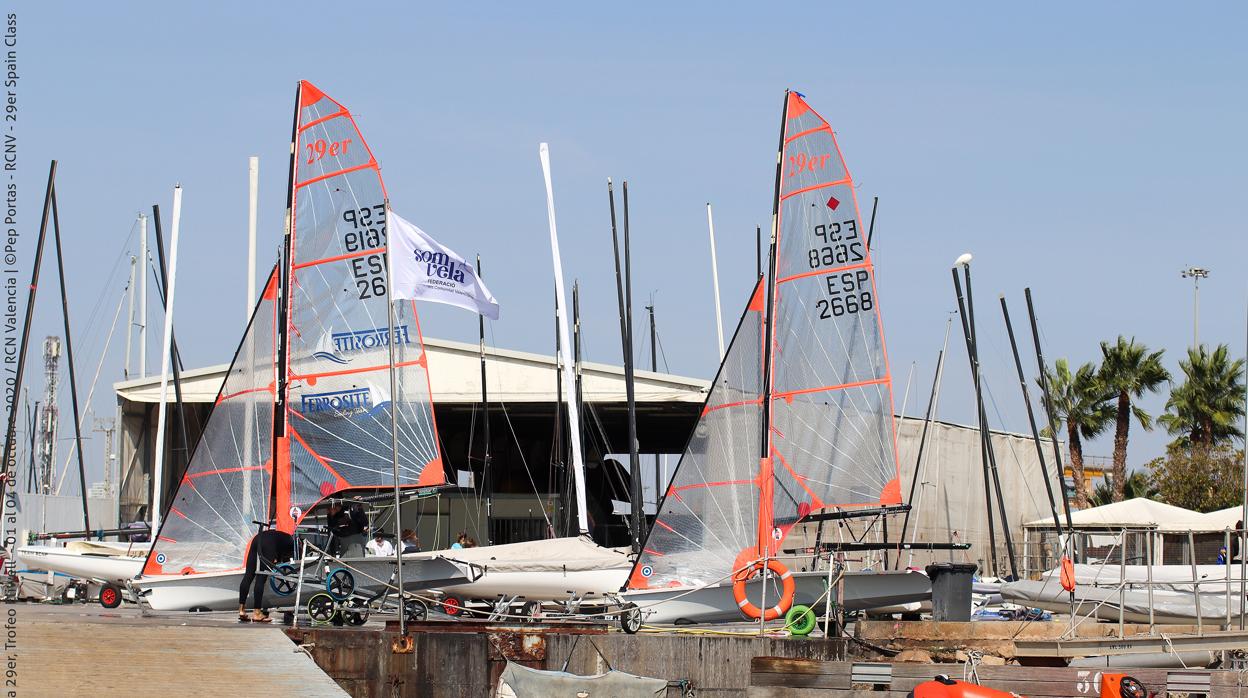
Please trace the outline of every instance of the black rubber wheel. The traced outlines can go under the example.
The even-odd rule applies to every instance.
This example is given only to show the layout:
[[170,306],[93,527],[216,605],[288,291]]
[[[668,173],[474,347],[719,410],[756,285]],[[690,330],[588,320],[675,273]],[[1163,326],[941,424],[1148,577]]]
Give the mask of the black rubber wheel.
[[333,621],[338,614],[337,602],[329,593],[321,592],[314,595],[308,600],[306,608],[310,618],[314,621],[320,623],[325,623]]
[[122,604],[123,598],[120,588],[115,585],[110,583],[103,586],[99,593],[99,602],[101,606],[107,609],[114,609],[118,607]]
[[[273,573],[269,578],[269,584],[272,591],[279,596],[288,596],[294,593],[296,589],[297,583],[294,579],[288,579],[297,575],[297,569],[292,565],[288,563],[282,563],[275,568]],[[280,577],[288,577],[285,579]]]
[[422,601],[417,599],[406,601],[404,605],[407,623],[427,621],[429,610],[427,604]]
[[642,623],[642,614],[640,609],[635,605],[631,603],[626,603],[621,609],[620,619],[621,629],[627,634],[635,634],[640,630]]
[[327,578],[325,584],[326,590],[335,600],[342,601],[352,596],[355,589],[354,577],[350,571],[344,568],[339,568],[334,570]]
[[367,621],[369,616],[369,612],[368,608],[357,602],[350,602],[346,608],[342,610],[342,616],[347,625],[355,627],[363,626]]

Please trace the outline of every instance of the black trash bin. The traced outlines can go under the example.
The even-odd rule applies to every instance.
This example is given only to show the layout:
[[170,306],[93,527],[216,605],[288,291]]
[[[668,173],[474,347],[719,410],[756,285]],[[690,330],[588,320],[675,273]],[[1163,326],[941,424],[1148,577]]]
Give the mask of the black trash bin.
[[972,583],[977,568],[976,564],[938,563],[926,566],[925,570],[932,582],[932,619],[936,621],[957,621],[964,622],[970,620]]

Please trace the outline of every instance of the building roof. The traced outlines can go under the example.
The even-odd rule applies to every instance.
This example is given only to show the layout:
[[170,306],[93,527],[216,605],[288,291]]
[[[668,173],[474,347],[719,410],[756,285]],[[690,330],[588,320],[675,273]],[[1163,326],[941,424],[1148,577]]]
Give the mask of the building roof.
[[[556,363],[553,356],[485,347],[490,402],[517,403],[551,401],[555,388]],[[479,403],[481,396],[479,345],[426,337],[424,341],[429,360],[429,373],[434,402],[438,404]],[[638,403],[703,403],[710,385],[707,380],[636,370],[635,392]],[[623,367],[583,361],[582,368],[584,401],[598,403],[624,402],[626,398]],[[219,365],[181,371],[183,400],[192,403],[209,403],[216,399],[229,365]],[[160,374],[114,383],[114,389],[119,399],[142,403],[160,403]]]

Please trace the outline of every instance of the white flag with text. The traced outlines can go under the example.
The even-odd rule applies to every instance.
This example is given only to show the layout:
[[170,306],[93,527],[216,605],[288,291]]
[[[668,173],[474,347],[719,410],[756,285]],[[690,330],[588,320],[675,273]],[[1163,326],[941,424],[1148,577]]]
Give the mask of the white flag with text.
[[499,304],[477,275],[475,268],[450,249],[440,244],[417,226],[399,216],[392,209],[387,216],[387,231],[392,274],[391,287],[393,298],[429,301],[452,305],[476,312],[496,320],[499,316]]

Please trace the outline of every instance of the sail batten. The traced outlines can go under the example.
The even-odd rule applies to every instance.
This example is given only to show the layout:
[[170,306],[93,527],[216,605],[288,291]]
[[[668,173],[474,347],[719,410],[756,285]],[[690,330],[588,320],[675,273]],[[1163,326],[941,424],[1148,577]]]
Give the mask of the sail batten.
[[816,509],[874,506],[900,502],[891,384],[874,281],[874,269],[860,223],[853,182],[831,128],[796,92],[786,94],[774,202],[772,257],[768,277],[757,285],[710,390],[694,434],[681,458],[629,582],[631,588],[720,583],[759,558],[774,555],[793,526]]

